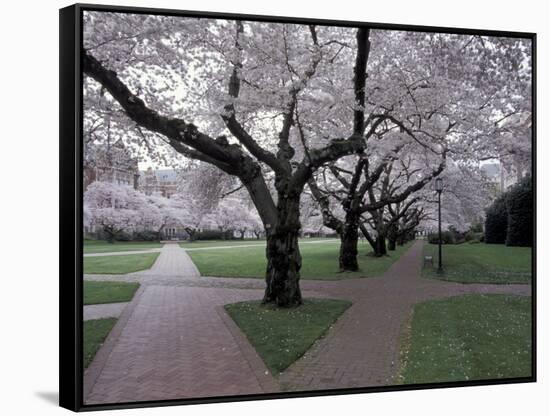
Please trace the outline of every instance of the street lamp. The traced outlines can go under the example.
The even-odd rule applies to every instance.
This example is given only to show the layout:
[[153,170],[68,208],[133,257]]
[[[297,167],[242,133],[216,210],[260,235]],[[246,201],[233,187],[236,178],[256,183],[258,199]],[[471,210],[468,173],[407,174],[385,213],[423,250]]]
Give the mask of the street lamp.
[[438,237],[439,245],[438,249],[439,251],[438,261],[438,265],[437,274],[443,274],[442,261],[442,242],[441,219],[441,195],[443,188],[443,182],[441,178],[437,178],[435,182],[435,188],[438,195],[438,227],[439,239]]

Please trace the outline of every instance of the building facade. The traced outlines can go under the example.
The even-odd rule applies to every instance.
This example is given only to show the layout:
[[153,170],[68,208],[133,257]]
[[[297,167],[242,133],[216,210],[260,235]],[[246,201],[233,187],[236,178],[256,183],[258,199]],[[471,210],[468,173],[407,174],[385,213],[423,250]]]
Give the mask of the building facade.
[[90,184],[96,181],[101,181],[131,186],[135,189],[138,189],[140,172],[138,166],[138,159],[134,158],[121,140],[111,143],[89,146],[86,148],[83,166],[83,186],[85,191]]
[[151,195],[156,194],[168,198],[177,192],[180,178],[175,170],[171,169],[161,169],[153,170],[150,166],[148,169],[140,173],[139,178],[138,189],[147,195]]

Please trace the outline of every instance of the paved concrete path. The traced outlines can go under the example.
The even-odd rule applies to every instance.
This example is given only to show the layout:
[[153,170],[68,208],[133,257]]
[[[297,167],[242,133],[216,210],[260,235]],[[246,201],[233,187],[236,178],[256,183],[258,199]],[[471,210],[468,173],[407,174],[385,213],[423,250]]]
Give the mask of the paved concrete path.
[[262,298],[265,282],[261,279],[201,277],[188,256],[177,244],[166,244],[151,270],[120,276],[86,275],[87,280],[139,281],[141,285],[133,300],[124,310],[117,323],[84,376],[85,403],[107,403],[275,392],[283,389],[292,391],[385,385],[392,384],[398,368],[400,336],[415,303],[430,299],[468,293],[504,293],[530,295],[531,285],[485,285],[452,283],[420,278],[423,242],[416,242],[382,277],[336,281],[301,281],[304,297],[327,297],[353,300],[353,304],[326,335],[320,340],[300,359],[276,379],[271,376],[255,352],[227,317],[221,306],[233,302]]
[[128,303],[129,302],[122,302],[118,303],[100,304],[88,305],[84,305],[84,321],[95,319],[110,318],[118,318]]
[[158,258],[153,265],[151,269],[138,272],[135,273],[136,275],[153,277],[168,276],[199,277],[200,275],[199,271],[186,252],[176,243],[166,243],[163,247]]

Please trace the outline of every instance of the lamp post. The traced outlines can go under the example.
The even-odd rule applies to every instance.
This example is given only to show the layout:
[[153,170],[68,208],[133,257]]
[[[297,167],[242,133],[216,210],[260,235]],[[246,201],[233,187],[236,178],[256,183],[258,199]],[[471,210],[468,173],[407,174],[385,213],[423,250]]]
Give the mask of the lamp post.
[[439,251],[438,260],[438,265],[437,274],[443,274],[442,261],[442,242],[441,219],[441,195],[443,188],[443,182],[441,178],[437,178],[435,182],[435,187],[438,194],[438,232],[439,236],[438,240],[439,244],[438,251]]

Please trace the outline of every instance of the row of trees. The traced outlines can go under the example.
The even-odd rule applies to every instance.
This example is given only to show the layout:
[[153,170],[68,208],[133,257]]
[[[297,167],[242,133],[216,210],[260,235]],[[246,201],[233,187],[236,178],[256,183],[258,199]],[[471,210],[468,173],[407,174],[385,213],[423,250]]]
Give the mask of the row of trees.
[[[124,132],[124,139],[156,161],[177,160],[176,155],[210,164],[238,181],[254,205],[267,235],[267,260],[265,302],[285,306],[301,304],[300,277],[301,260],[298,239],[301,229],[301,202],[307,192],[319,203],[324,224],[337,232],[342,240],[340,268],[353,271],[357,266],[357,238],[361,231],[379,254],[383,254],[386,237],[395,242],[413,224],[427,215],[421,194],[436,176],[443,174],[450,165],[463,169],[474,166],[482,159],[498,158],[515,145],[505,134],[514,115],[530,113],[530,49],[524,40],[519,39],[337,27],[93,12],[84,13],[85,129],[107,112],[110,116],[109,130]],[[95,126],[97,136],[103,127]]]
[[164,228],[173,227],[184,229],[190,240],[195,239],[200,230],[217,230],[223,234],[230,232],[239,232],[242,239],[247,231],[259,237],[263,231],[263,227],[257,213],[241,200],[236,198],[226,198],[218,201],[217,205],[206,207],[203,200],[179,193],[169,198],[158,195],[146,195],[126,185],[121,185],[109,182],[97,181],[88,186],[84,194],[84,224],[99,229],[111,243],[123,234],[133,234],[139,237],[148,234],[154,234],[157,240],[162,240]]

